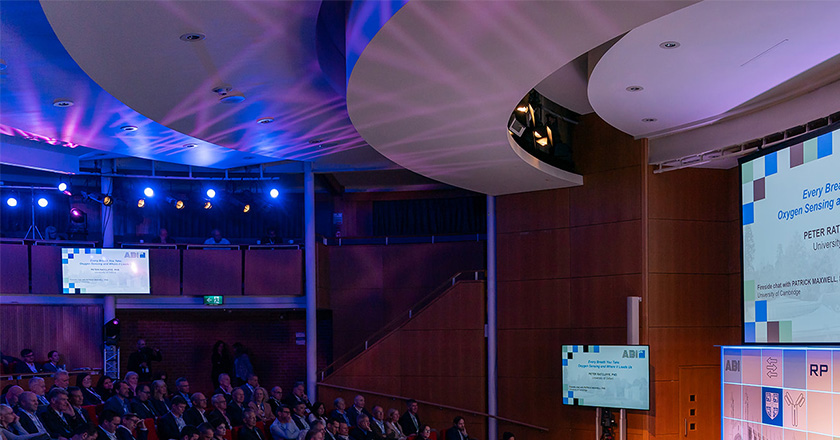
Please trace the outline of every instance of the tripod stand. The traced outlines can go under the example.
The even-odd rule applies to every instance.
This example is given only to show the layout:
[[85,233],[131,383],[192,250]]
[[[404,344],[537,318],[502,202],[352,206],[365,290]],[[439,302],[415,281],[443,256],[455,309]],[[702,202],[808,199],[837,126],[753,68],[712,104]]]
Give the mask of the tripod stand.
[[35,208],[34,189],[31,189],[31,224],[24,238],[26,240],[29,236],[31,232],[32,238],[35,241],[37,233],[38,239],[43,240],[43,236],[35,224]]

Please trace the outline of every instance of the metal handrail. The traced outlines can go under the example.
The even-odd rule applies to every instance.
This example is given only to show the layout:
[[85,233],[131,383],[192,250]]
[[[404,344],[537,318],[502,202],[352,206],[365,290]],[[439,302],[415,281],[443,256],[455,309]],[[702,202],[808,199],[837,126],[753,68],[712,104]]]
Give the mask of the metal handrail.
[[[524,422],[482,412],[438,403],[414,399],[418,404],[456,411],[462,413],[486,417],[535,429],[544,432],[549,432],[548,428]],[[367,390],[365,390],[318,382],[317,386],[325,387],[348,391],[360,394],[371,394],[398,400],[408,400],[409,397],[395,395]]]
[[445,291],[454,286],[458,281],[480,281],[485,279],[485,270],[459,272],[433,290],[410,308],[393,319],[376,332],[367,337],[365,341],[352,349],[322,369],[319,375],[322,381],[325,378],[330,370],[334,371],[349,360],[366,350],[379,341],[411,320],[415,314],[421,311],[428,306],[435,300]]

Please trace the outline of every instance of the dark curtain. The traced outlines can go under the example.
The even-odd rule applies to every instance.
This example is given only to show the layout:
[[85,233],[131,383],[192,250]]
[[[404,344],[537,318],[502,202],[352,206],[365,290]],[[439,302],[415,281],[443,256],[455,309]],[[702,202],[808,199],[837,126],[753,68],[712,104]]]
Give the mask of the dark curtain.
[[407,200],[391,201],[374,201],[373,206],[373,235],[378,236],[423,235],[468,234],[484,233],[486,229],[486,199],[482,197],[464,197],[462,198]]

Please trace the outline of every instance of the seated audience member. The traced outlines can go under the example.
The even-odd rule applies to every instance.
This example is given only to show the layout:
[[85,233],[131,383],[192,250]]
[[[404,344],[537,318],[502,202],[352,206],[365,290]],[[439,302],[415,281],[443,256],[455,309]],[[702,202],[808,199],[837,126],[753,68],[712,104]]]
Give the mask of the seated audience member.
[[162,361],[162,355],[160,349],[147,347],[145,339],[141,338],[136,342],[137,350],[130,355],[128,361],[127,370],[138,373],[140,382],[148,382],[152,380],[151,370],[152,362],[158,362]]
[[326,408],[323,402],[317,401],[312,405],[311,412],[307,418],[308,422],[311,424],[316,421],[320,421],[326,425],[327,420],[326,413]]
[[227,430],[232,429],[233,424],[227,414],[227,409],[228,403],[223,394],[216,394],[211,398],[211,402],[214,408],[207,416],[209,421],[216,427],[220,424],[224,424]]
[[121,423],[116,432],[118,440],[146,440],[149,432],[138,415],[131,413],[127,413],[122,418]]
[[285,398],[284,404],[290,408],[294,408],[297,404],[301,403],[305,403],[308,413],[311,405],[308,398],[305,393],[304,382],[296,382],[292,389],[292,393]]
[[76,376],[76,386],[79,387],[84,398],[84,405],[96,405],[104,403],[103,399],[93,387],[93,381],[92,376],[88,373],[83,373]]
[[186,401],[180,396],[174,396],[171,401],[170,412],[161,417],[157,421],[157,431],[159,440],[177,440],[181,438],[181,433],[184,428],[188,426],[183,417],[183,415],[187,408]]
[[158,236],[154,237],[151,241],[151,243],[158,243],[167,244],[167,243],[171,244],[176,243],[174,239],[168,235],[168,232],[166,228],[160,228]]
[[77,426],[74,430],[73,435],[69,440],[97,440],[99,433],[99,428],[94,424],[84,424]]
[[98,438],[101,440],[118,440],[116,432],[122,420],[120,415],[110,410],[106,409],[99,415],[99,429]]
[[46,372],[50,372],[54,373],[60,371],[66,371],[65,365],[59,364],[60,360],[60,353],[55,350],[53,350],[48,353],[49,362],[48,362],[42,366],[42,371]]
[[305,439],[318,438],[316,439],[324,440],[325,436],[325,425],[322,421],[318,420],[310,424],[310,429],[301,432],[301,436]]
[[180,440],[198,440],[200,435],[198,428],[188,425],[183,428],[179,434],[180,436]]
[[70,384],[70,378],[69,374],[65,371],[58,371],[53,374],[54,383],[53,388],[60,388],[66,391]]
[[187,403],[188,407],[192,405],[190,398],[191,398],[190,391],[190,385],[188,380],[184,377],[180,377],[175,380],[176,391],[173,395],[182,397]]
[[214,392],[214,394],[222,394],[228,402],[233,398],[231,394],[234,388],[231,383],[231,379],[229,374],[225,373],[220,373],[218,379],[219,385]]
[[262,421],[268,424],[273,423],[274,417],[272,413],[270,404],[267,403],[268,397],[268,391],[264,388],[259,386],[254,389],[252,399],[249,403],[249,408],[255,411],[258,421]]
[[28,434],[47,434],[47,430],[37,416],[38,409],[39,405],[37,397],[34,392],[28,391],[23,393],[19,397],[19,404],[17,412],[19,419],[21,425]]
[[255,411],[251,409],[245,409],[243,416],[243,425],[239,431],[239,440],[266,440],[264,434],[259,431],[261,430],[256,428],[257,420],[257,416]]
[[85,409],[81,408],[84,406],[84,398],[82,390],[78,387],[72,386],[67,389],[69,400],[71,410],[72,408],[73,415],[79,424],[89,424],[91,421]]
[[30,434],[21,426],[19,417],[8,404],[0,404],[0,433],[8,440],[46,440],[50,438],[47,433],[38,433]]
[[330,417],[346,424],[350,426],[350,420],[346,412],[346,405],[344,399],[339,397],[334,400],[334,410],[330,413]]
[[128,384],[131,392],[132,397],[136,395],[136,389],[139,382],[139,374],[133,371],[130,371],[125,374],[124,382]]
[[445,436],[445,440],[466,440],[470,439],[467,433],[464,417],[458,416],[454,418],[452,427],[446,430]]
[[384,440],[386,437],[385,416],[384,409],[380,406],[374,406],[372,412],[373,416],[370,422],[370,427],[374,434],[374,437],[378,440]]
[[211,232],[211,237],[205,240],[204,244],[230,244],[229,240],[222,237],[222,232],[218,229],[213,229]]
[[149,385],[145,384],[141,384],[137,386],[136,395],[130,404],[131,412],[137,415],[140,419],[155,418],[166,413],[158,413],[155,409],[150,400],[151,396],[151,389]]
[[199,440],[213,440],[215,435],[214,427],[209,423],[203,423],[197,426],[199,433]]
[[102,375],[97,382],[96,388],[96,392],[100,395],[103,402],[108,400],[111,397],[115,395],[114,384],[113,379],[106,375]]
[[40,377],[32,377],[28,382],[29,390],[35,394],[40,406],[45,406],[49,405],[49,400],[45,397],[46,391],[46,387],[45,380]]
[[266,245],[275,245],[280,243],[280,241],[276,234],[276,229],[270,226],[267,230],[266,236],[260,240],[259,244]]
[[21,387],[17,385],[11,385],[4,395],[4,403],[11,407],[13,410],[17,407],[19,399],[20,394],[22,394],[25,390]]
[[354,404],[351,408],[347,410],[347,416],[350,421],[352,426],[354,426],[358,419],[360,415],[365,415],[369,418],[372,418],[372,414],[364,408],[365,404],[365,398],[361,395],[357,395],[354,399]]
[[424,425],[421,425],[416,437],[416,439],[426,440],[430,439],[431,434],[432,430],[430,426],[426,424],[422,424]]
[[325,425],[324,436],[326,440],[337,440],[337,436],[339,431],[339,421],[335,419],[329,419]]
[[41,371],[41,366],[35,363],[35,355],[33,350],[26,348],[28,349],[23,349],[20,353],[22,361],[15,364],[13,373],[19,373],[23,374],[32,373],[37,373]]
[[120,416],[131,412],[131,393],[129,385],[126,382],[117,380],[114,384],[114,388],[117,394],[107,400],[104,405],[104,409],[110,410]]
[[233,424],[233,427],[241,426],[243,423],[243,414],[246,408],[244,397],[244,391],[240,388],[235,388],[232,393],[232,400],[227,408],[227,414]]
[[314,430],[309,430],[311,431],[307,431],[303,438],[303,440],[324,440],[324,431],[322,430],[318,431]]
[[214,434],[213,439],[216,440],[226,440],[227,430],[227,425],[224,421],[220,421],[217,423],[213,423]]
[[387,413],[387,417],[385,422],[386,434],[386,438],[390,439],[399,440],[404,440],[408,437],[404,433],[401,426],[399,422],[400,416],[399,411],[394,408],[390,408]]
[[152,382],[152,395],[150,402],[155,412],[159,417],[169,412],[170,405],[167,396],[168,391],[165,382],[162,380],[156,380]]
[[407,436],[419,433],[422,424],[419,418],[418,412],[419,406],[417,402],[413,399],[406,400],[407,412],[400,417],[399,421],[403,434]]
[[503,435],[502,439],[505,440],[515,440],[515,437],[513,433],[509,432],[505,432]]
[[306,404],[302,402],[295,405],[292,409],[292,419],[295,424],[301,431],[305,431],[310,428],[309,424],[306,419],[307,418],[306,409]]
[[337,438],[340,440],[349,440],[350,425],[346,423],[342,422],[339,423],[339,428]]
[[248,402],[252,401],[253,394],[256,388],[259,387],[258,376],[252,373],[247,376],[246,383],[239,387],[244,391],[245,397],[245,401]]
[[356,424],[350,431],[350,438],[354,440],[373,440],[376,438],[374,433],[371,429],[370,424],[370,417],[364,414],[362,414],[357,417]]
[[272,415],[276,414],[277,410],[282,404],[282,398],[283,392],[281,386],[276,386],[271,389],[270,396],[268,402],[271,407]]
[[270,425],[270,430],[273,440],[297,440],[300,434],[300,430],[292,420],[291,415],[291,411],[288,407],[280,405],[276,413],[276,420]]
[[188,426],[197,426],[203,423],[208,423],[208,420],[206,412],[207,408],[207,399],[203,393],[194,393],[191,397],[192,406],[184,412],[184,419]]
[[79,423],[75,418],[66,413],[70,408],[68,392],[59,388],[53,388],[49,394],[50,405],[39,414],[41,421],[51,438],[57,439],[60,438],[69,438],[73,434],[72,430]]

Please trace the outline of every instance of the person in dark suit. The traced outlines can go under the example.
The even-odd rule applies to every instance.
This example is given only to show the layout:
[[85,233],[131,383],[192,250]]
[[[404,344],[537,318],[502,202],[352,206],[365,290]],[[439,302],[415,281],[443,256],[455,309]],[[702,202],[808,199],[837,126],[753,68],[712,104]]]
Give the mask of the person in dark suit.
[[204,423],[208,423],[209,421],[206,414],[207,406],[207,400],[203,393],[194,393],[191,397],[193,405],[184,412],[184,419],[188,426],[198,426]]
[[45,407],[49,405],[49,400],[45,397],[46,393],[46,387],[45,380],[41,377],[33,377],[29,379],[28,384],[29,390],[35,394],[40,406]]
[[122,418],[122,422],[116,431],[116,433],[118,440],[146,440],[148,435],[148,431],[137,414],[131,413],[127,413]]
[[129,357],[128,364],[128,371],[133,371],[138,373],[140,382],[148,382],[152,380],[151,369],[151,365],[153,361],[162,362],[162,355],[160,349],[153,349],[146,346],[146,341],[142,338],[137,341],[137,351],[133,352]]
[[155,410],[150,401],[151,393],[151,388],[145,384],[141,384],[137,386],[137,390],[135,398],[130,403],[131,412],[137,415],[141,419],[155,418],[162,414],[158,414]]
[[161,416],[169,412],[170,403],[167,399],[167,393],[168,391],[165,382],[162,380],[155,380],[152,384],[152,396],[149,400],[157,415]]
[[329,419],[325,425],[324,436],[324,440],[337,440],[337,438],[339,427],[339,421],[335,419]]
[[180,440],[199,440],[200,434],[198,428],[188,425],[183,428],[179,434],[180,436]]
[[339,397],[334,400],[334,410],[330,414],[330,418],[334,419],[347,424],[348,426],[351,425],[350,420],[346,412],[346,404],[343,398]]
[[350,431],[350,438],[353,440],[374,440],[376,439],[375,435],[371,429],[370,424],[370,417],[364,414],[362,414],[357,417],[356,424]]
[[22,361],[15,363],[13,371],[15,373],[27,374],[28,373],[37,373],[41,371],[42,366],[35,363],[35,355],[32,349],[23,349],[20,353]]
[[76,386],[81,389],[84,399],[84,405],[97,405],[105,402],[97,392],[93,386],[93,381],[92,376],[88,373],[83,373],[76,376]]
[[464,418],[460,416],[456,416],[453,421],[453,426],[446,430],[445,436],[445,440],[469,440],[470,438],[467,433],[465,422]]
[[246,409],[244,401],[244,391],[240,388],[236,388],[232,393],[232,400],[227,408],[227,414],[233,424],[233,427],[241,426],[243,423],[243,417],[245,409]]
[[386,429],[384,417],[385,416],[384,409],[380,406],[374,406],[372,412],[373,416],[370,420],[370,427],[374,434],[374,438],[378,440],[384,440],[386,437]]
[[419,418],[418,412],[419,406],[417,402],[413,399],[406,400],[407,412],[401,416],[399,420],[399,423],[402,429],[404,435],[408,436],[412,434],[417,434],[422,424]]
[[163,243],[174,244],[175,242],[174,238],[169,237],[168,232],[166,228],[159,228],[159,235],[153,238],[150,242],[153,243]]
[[39,403],[36,394],[30,391],[22,393],[19,397],[19,406],[17,412],[16,412],[20,419],[20,424],[27,433],[32,434],[49,434],[41,421],[36,414],[38,410]]
[[243,425],[239,431],[239,440],[266,440],[265,434],[255,427],[257,422],[256,412],[251,409],[246,409],[243,414]]
[[170,412],[158,419],[157,424],[158,438],[161,440],[177,440],[181,438],[181,430],[188,426],[186,422],[182,417],[187,408],[186,403],[183,398],[179,396],[172,397],[170,408]]
[[60,360],[60,353],[55,350],[53,350],[48,353],[49,362],[42,365],[42,371],[54,373],[60,371],[67,371],[64,364],[59,364]]
[[114,388],[117,394],[107,400],[104,405],[104,409],[110,410],[121,416],[131,412],[130,400],[131,394],[130,386],[125,382],[119,380],[114,383]]
[[46,409],[39,414],[39,418],[47,431],[52,438],[68,438],[72,436],[73,430],[78,422],[64,411],[70,408],[68,394],[65,390],[58,388],[53,388],[50,392],[48,397],[51,404]]
[[219,386],[214,390],[214,394],[222,394],[229,403],[232,399],[232,392],[234,388],[231,383],[231,379],[229,373],[221,373],[218,377]]
[[244,391],[245,397],[245,402],[249,402],[252,400],[253,394],[256,389],[259,385],[258,376],[252,373],[247,375],[246,383],[239,387]]
[[188,407],[192,406],[191,400],[190,385],[188,380],[184,377],[180,377],[175,380],[176,391],[173,395],[182,397],[186,402]]
[[74,417],[77,422],[77,426],[83,424],[89,424],[92,423],[86,410],[81,407],[84,405],[84,398],[82,390],[78,387],[72,386],[68,388],[69,402],[74,414]]
[[357,395],[354,399],[354,404],[351,408],[347,410],[347,417],[349,418],[351,426],[355,426],[360,415],[366,415],[369,419],[372,418],[372,414],[364,408],[365,404],[365,398],[361,395]]
[[116,432],[118,427],[120,424],[122,419],[120,415],[108,409],[102,411],[99,417],[100,425],[98,429],[99,433],[96,440],[118,440]]
[[268,402],[271,408],[272,414],[276,414],[278,410],[282,404],[282,400],[283,391],[280,386],[276,386],[271,389],[270,394],[270,398],[269,396]]
[[223,394],[216,394],[211,398],[211,402],[214,408],[207,416],[209,421],[213,426],[217,426],[220,424],[225,424],[226,429],[232,429],[233,424],[227,414],[228,403]]

